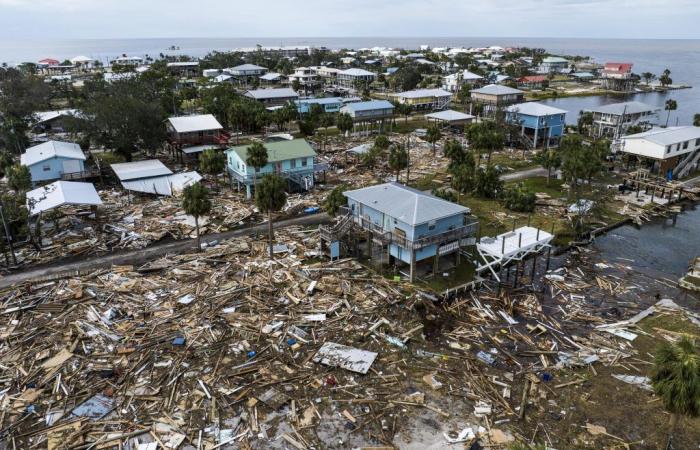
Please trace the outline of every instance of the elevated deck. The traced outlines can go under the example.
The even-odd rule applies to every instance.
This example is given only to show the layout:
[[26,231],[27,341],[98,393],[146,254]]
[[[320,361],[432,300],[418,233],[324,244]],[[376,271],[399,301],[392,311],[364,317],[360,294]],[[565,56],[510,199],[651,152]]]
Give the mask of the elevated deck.
[[524,226],[509,232],[501,234],[495,237],[482,237],[477,244],[477,251],[485,262],[477,268],[477,272],[480,273],[486,270],[490,270],[496,279],[500,282],[500,279],[494,268],[496,266],[502,266],[514,261],[520,261],[532,254],[539,253],[543,250],[548,247],[554,236],[547,232],[537,228],[529,226]]

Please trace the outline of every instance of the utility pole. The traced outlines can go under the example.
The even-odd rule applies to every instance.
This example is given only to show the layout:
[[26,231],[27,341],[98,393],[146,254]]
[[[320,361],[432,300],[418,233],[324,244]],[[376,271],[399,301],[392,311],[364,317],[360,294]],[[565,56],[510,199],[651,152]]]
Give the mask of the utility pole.
[[13,261],[16,266],[17,262],[13,246],[12,237],[9,231],[9,229],[5,220],[3,210],[3,206],[0,201],[0,220],[2,221],[5,233],[5,236],[9,246]]
[[408,187],[410,180],[410,166],[411,162],[410,157],[410,132],[407,136],[406,152],[407,156],[407,173],[406,184]]

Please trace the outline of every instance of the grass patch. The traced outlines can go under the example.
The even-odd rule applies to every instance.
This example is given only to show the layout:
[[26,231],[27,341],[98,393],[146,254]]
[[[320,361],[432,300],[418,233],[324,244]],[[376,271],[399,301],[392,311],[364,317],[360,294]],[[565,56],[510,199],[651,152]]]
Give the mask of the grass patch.
[[563,181],[552,177],[548,184],[546,177],[534,177],[508,183],[506,185],[516,185],[520,183],[529,190],[536,193],[545,193],[554,198],[567,197],[567,192],[562,187]]
[[[437,292],[441,292],[450,288],[454,288],[470,282],[474,280],[475,268],[471,261],[465,261],[465,257],[461,256],[461,263],[455,267],[444,270],[438,270],[437,274],[429,279],[425,280],[425,283],[428,287]],[[443,276],[443,273],[450,273],[447,277]]]

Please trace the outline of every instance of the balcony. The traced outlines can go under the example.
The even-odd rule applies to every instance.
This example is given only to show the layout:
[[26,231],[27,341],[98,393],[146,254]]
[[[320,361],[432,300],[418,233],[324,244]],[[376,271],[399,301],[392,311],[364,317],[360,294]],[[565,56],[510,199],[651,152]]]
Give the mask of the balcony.
[[474,217],[472,222],[464,226],[428,236],[421,237],[415,240],[410,240],[403,236],[394,232],[385,231],[382,226],[374,223],[365,218],[354,216],[354,222],[362,228],[371,232],[375,238],[384,244],[394,244],[405,249],[418,250],[433,245],[438,245],[453,241],[458,240],[475,235],[478,229],[478,223]]
[[61,180],[66,181],[78,180],[91,178],[96,177],[100,177],[101,173],[100,169],[96,168],[89,168],[86,170],[77,172],[67,173],[61,173]]

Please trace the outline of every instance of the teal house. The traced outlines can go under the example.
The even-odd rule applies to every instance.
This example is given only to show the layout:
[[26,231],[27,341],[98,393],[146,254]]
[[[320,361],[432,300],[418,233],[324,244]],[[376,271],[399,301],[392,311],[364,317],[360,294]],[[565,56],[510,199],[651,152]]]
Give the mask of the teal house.
[[310,112],[313,105],[319,105],[325,113],[338,113],[344,104],[342,98],[336,97],[331,97],[329,98],[311,98],[294,101],[300,114],[306,114]]
[[264,143],[268,153],[268,164],[257,171],[246,163],[248,150],[248,145],[243,145],[230,148],[226,151],[227,159],[227,169],[232,181],[236,183],[238,189],[245,186],[247,198],[252,198],[254,181],[257,176],[258,181],[266,174],[276,174],[286,179],[288,183],[288,190],[293,191],[310,190],[314,184],[314,158],[317,154],[305,139],[296,139]]

